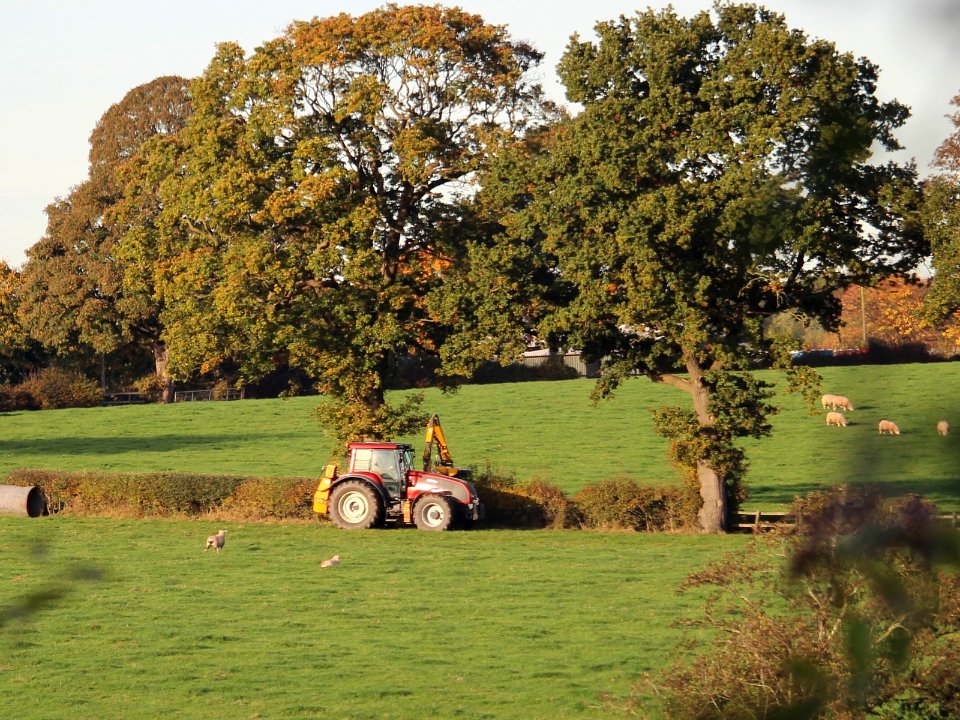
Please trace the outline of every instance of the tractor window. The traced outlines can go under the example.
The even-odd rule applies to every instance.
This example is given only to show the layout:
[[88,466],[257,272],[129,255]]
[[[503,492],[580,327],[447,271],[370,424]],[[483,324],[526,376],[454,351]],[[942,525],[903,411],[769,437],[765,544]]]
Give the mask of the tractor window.
[[373,450],[371,461],[371,470],[379,475],[385,480],[391,480],[395,481],[399,480],[399,472],[397,466],[397,455],[396,451],[390,450]]
[[388,449],[372,449],[362,448],[355,451],[354,460],[354,470],[361,471],[367,471],[377,473],[382,478],[384,485],[394,492],[398,490],[401,475],[398,466],[397,450]]

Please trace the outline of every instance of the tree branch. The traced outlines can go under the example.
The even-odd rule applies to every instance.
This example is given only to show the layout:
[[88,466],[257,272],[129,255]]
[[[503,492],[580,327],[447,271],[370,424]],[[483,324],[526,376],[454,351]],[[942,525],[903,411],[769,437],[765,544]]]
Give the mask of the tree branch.
[[693,384],[688,380],[674,374],[664,374],[658,376],[657,381],[667,384],[689,393],[693,392]]

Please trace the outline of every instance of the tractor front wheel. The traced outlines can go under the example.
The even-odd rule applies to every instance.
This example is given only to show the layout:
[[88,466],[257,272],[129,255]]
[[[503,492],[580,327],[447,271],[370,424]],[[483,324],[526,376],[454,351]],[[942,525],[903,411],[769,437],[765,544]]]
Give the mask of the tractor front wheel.
[[414,523],[419,530],[441,531],[449,530],[453,526],[455,517],[455,508],[451,500],[445,496],[432,494],[421,497],[414,508]]
[[382,524],[384,519],[384,505],[380,496],[372,487],[361,481],[347,481],[335,487],[331,493],[330,508],[330,516],[334,523],[341,529],[368,529]]

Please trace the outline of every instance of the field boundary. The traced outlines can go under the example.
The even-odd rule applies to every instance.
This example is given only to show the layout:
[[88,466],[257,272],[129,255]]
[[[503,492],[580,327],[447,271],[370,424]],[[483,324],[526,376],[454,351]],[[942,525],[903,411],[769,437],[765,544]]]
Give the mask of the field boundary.
[[[737,521],[734,526],[732,532],[750,532],[755,533],[778,529],[792,529],[797,527],[798,523],[797,518],[793,513],[786,511],[767,511],[760,510],[748,512],[742,511],[737,513]],[[939,513],[933,517],[942,524],[949,524],[951,529],[960,529],[960,512],[955,511],[944,513]]]

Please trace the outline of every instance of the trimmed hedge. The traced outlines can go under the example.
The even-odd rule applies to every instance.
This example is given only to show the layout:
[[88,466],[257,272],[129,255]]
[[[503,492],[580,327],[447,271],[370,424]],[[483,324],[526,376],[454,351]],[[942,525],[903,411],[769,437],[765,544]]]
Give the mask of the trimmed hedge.
[[312,500],[319,481],[317,478],[282,479],[278,478],[244,478],[223,502],[222,510],[231,516],[251,520],[268,518],[273,519],[310,519],[316,517],[312,508]]
[[631,480],[613,479],[585,487],[573,499],[581,515],[583,526],[598,529],[622,529],[640,531],[660,531],[680,529],[694,525],[696,518],[696,503],[690,503],[689,492],[682,487],[641,485]]
[[216,513],[238,520],[289,518],[307,518],[312,516],[312,494],[318,481],[305,478],[284,479],[205,475],[182,473],[127,473],[71,472],[28,469],[16,469],[7,474],[6,483],[38,486],[44,494],[50,511],[84,515],[137,516],[198,515]]
[[[240,521],[313,519],[312,497],[319,479],[221,476],[180,473],[116,473],[19,469],[9,472],[5,483],[40,487],[52,513],[117,516],[194,516],[215,514],[225,519]],[[487,467],[475,475],[474,481],[486,510],[486,524],[491,527],[552,529],[581,528],[605,530],[661,531],[681,529],[695,524],[695,509],[682,488],[646,486],[627,480],[610,480],[586,487],[571,500],[557,487],[545,481],[519,482],[512,476]]]
[[573,504],[560,489],[545,482],[520,483],[511,474],[504,474],[488,466],[475,474],[473,479],[485,511],[485,523],[490,526],[514,528],[547,528],[558,529],[577,526],[578,515]]
[[555,486],[543,481],[519,482],[512,476],[487,467],[477,474],[474,481],[486,510],[486,524],[497,527],[522,528],[625,530],[652,532],[680,530],[695,527],[697,505],[696,498],[691,499],[689,491],[681,487],[641,485],[631,480],[614,479],[587,486],[571,499]]

